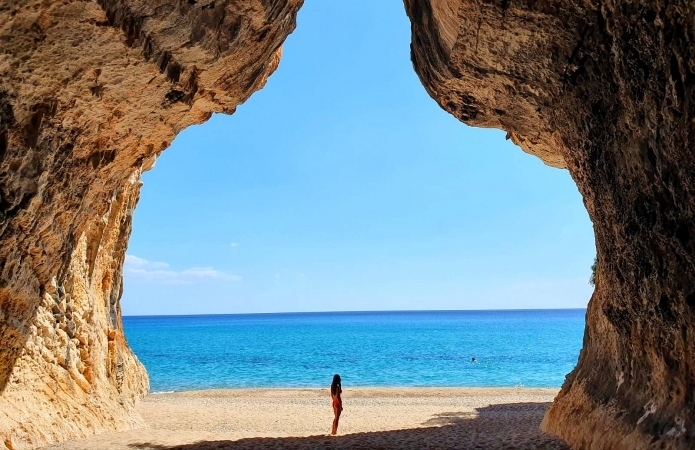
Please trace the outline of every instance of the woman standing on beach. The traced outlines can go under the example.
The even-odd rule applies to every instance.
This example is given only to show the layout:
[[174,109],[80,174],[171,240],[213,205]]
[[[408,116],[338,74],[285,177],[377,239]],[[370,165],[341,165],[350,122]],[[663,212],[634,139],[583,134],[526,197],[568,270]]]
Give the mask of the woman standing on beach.
[[331,435],[336,435],[340,416],[343,409],[341,395],[342,391],[341,384],[341,378],[339,374],[335,374],[331,386],[331,390],[332,404],[334,412],[334,418]]

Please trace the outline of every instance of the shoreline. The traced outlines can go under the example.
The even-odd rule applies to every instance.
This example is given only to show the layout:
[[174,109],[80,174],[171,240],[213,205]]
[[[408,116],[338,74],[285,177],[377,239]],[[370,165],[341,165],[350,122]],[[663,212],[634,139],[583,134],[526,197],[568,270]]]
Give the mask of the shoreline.
[[[420,390],[424,392],[430,390],[464,391],[471,390],[497,390],[501,391],[510,390],[528,390],[551,391],[559,392],[562,387],[504,386],[349,386],[344,388],[345,390],[358,391],[371,391],[384,390],[386,393],[390,390]],[[157,395],[161,395],[198,393],[249,392],[272,391],[270,392],[291,391],[316,391],[328,389],[328,386],[308,386],[306,387],[245,387],[190,389],[149,392],[146,397]]]
[[539,428],[543,415],[560,389],[515,387],[499,388],[387,387],[343,388],[344,411],[341,417],[338,436],[328,436],[333,417],[328,386],[321,388],[252,388],[197,390],[149,395],[136,406],[146,423],[147,427],[116,433],[104,433],[86,439],[66,442],[45,448],[55,450],[76,450],[99,449],[129,450],[133,448],[159,450],[169,449],[188,450],[289,448],[300,449],[327,448],[490,448],[568,448],[562,441],[542,433]]

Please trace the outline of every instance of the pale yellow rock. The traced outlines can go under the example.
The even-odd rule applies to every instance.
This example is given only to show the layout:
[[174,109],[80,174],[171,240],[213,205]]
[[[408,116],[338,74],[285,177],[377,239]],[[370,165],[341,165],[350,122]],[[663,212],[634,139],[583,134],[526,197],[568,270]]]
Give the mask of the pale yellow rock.
[[144,425],[134,406],[148,391],[148,375],[128,347],[122,331],[119,301],[122,289],[122,269],[134,208],[138,199],[142,171],[152,168],[157,157],[185,127],[206,121],[213,112],[231,113],[265,83],[267,78],[278,66],[283,39],[293,30],[300,0],[241,0],[184,2],[128,0],[0,1],[0,296],[0,443],[20,449],[105,431],[122,430]]

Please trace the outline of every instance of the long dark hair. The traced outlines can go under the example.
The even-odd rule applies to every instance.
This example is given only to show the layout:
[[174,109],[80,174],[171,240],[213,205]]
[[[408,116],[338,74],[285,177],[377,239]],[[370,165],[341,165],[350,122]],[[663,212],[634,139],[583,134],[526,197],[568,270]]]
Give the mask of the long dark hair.
[[331,385],[331,395],[336,395],[336,394],[341,392],[342,391],[341,384],[341,378],[339,374],[335,374]]

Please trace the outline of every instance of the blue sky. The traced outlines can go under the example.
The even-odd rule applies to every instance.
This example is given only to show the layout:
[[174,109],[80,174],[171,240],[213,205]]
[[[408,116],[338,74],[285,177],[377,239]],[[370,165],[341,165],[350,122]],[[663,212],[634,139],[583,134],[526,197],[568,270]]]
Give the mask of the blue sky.
[[409,57],[410,27],[401,2],[366,0],[337,1],[307,0],[298,17],[298,29],[287,39],[280,68],[233,116],[215,115],[208,123],[185,130],[145,176],[124,271],[123,313],[127,315],[370,310],[546,308],[585,307],[592,292],[588,279],[595,252],[592,226],[569,172],[550,168],[504,139],[504,132],[467,127],[440,109],[424,90],[414,72]]

